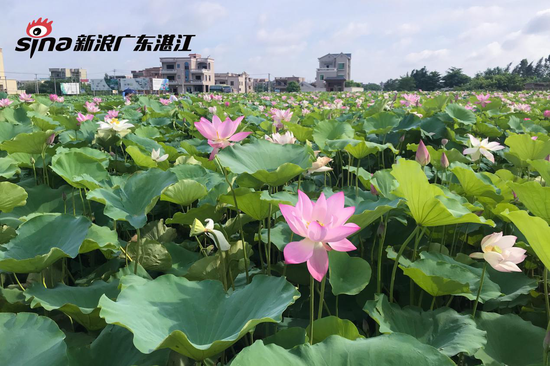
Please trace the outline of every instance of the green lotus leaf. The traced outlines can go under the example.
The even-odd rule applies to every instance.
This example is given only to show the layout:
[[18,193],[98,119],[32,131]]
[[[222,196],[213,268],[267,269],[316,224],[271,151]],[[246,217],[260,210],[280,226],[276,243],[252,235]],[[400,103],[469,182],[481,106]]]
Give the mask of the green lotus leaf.
[[105,226],[100,226],[92,224],[89,229],[87,233],[86,237],[80,248],[79,253],[86,253],[90,252],[94,250],[100,250],[105,253],[110,252],[115,252],[120,250],[120,243],[116,231],[112,230]]
[[142,228],[147,222],[147,213],[153,208],[164,189],[177,181],[175,176],[172,172],[155,169],[151,169],[145,172],[139,172],[131,176],[127,181],[124,187],[112,189],[108,188],[99,188],[87,193],[87,197],[92,200],[105,204],[104,214],[113,219],[128,221],[135,229]]
[[365,141],[360,141],[359,143],[353,144],[348,144],[344,149],[350,153],[354,158],[358,159],[362,159],[366,157],[371,154],[375,155],[387,149],[391,150],[394,154],[398,152],[391,143],[381,144]]
[[[235,191],[237,202],[239,209],[256,220],[262,220],[268,217],[270,212],[269,207],[272,206],[271,212],[274,212],[278,210],[278,206],[265,201],[261,199],[262,196],[262,192],[257,192],[244,188],[237,188]],[[227,204],[234,208],[235,208],[235,202],[232,194],[227,194],[219,197],[219,202]]]
[[329,268],[330,274],[329,279],[332,289],[332,293],[337,296],[342,294],[349,295],[356,295],[362,291],[368,284],[370,280],[372,271],[368,262],[359,257],[351,257],[345,252],[329,251]]
[[20,174],[20,170],[18,162],[13,159],[9,157],[4,157],[6,158],[0,158],[0,177],[2,177],[8,179],[12,178],[15,174]]
[[397,164],[394,164],[391,174],[397,179],[399,186],[395,193],[405,198],[411,213],[417,224],[425,227],[446,225],[462,223],[476,223],[494,226],[494,222],[490,220],[486,220],[482,217],[478,216],[470,211],[459,202],[452,198],[445,197],[444,191],[436,185],[429,183],[426,176],[417,162],[403,159],[400,159]]
[[124,328],[111,325],[107,325],[95,340],[90,344],[86,344],[74,349],[69,348],[69,366],[139,366],[166,365],[169,358],[169,350],[160,350],[147,355],[140,352],[132,345],[132,333]]
[[189,268],[198,260],[202,257],[199,253],[190,251],[179,245],[174,243],[165,243],[164,246],[168,251],[170,255],[172,260],[172,264],[170,269],[169,269],[164,272],[178,276],[185,276],[188,272]]
[[273,344],[266,345],[261,341],[257,341],[251,346],[244,349],[236,356],[231,365],[236,366],[249,366],[253,365],[272,366],[288,365],[297,366],[325,365],[336,366],[347,366],[351,365],[372,366],[390,365],[409,366],[453,366],[454,362],[434,348],[419,341],[408,335],[395,333],[388,335],[352,341],[338,336],[329,337],[325,341],[312,346],[308,344],[288,350]]
[[[314,329],[313,338],[313,344],[320,343],[330,336],[336,335],[346,339],[353,340],[364,337],[360,335],[356,326],[350,321],[346,319],[341,319],[335,316],[328,316],[314,321],[313,325]],[[305,333],[310,334],[310,326],[308,326]]]
[[499,285],[503,296],[488,301],[484,304],[483,311],[489,311],[498,308],[511,308],[519,304],[524,304],[530,296],[530,292],[536,289],[538,285],[537,279],[530,278],[521,272],[516,272],[510,273],[498,271],[487,265],[487,271],[492,281]]
[[310,141],[313,140],[313,129],[309,127],[307,127],[291,122],[283,122],[284,125],[288,131],[292,132],[295,137],[298,141],[304,142],[308,140]]
[[79,253],[80,248],[86,237],[91,223],[86,217],[77,217],[66,214],[38,214],[22,224],[17,230],[17,236],[8,243],[0,248],[0,270],[21,273],[39,272],[61,258],[75,258]]
[[95,281],[90,286],[84,287],[75,287],[58,284],[53,288],[46,288],[40,283],[35,283],[29,288],[24,293],[26,300],[31,302],[31,308],[41,307],[49,311],[58,310],[66,314],[89,330],[96,330],[104,328],[106,324],[103,319],[99,317],[99,310],[98,305],[100,297],[105,294],[109,298],[115,299],[119,293],[118,286],[118,280],[109,283],[102,281]]
[[[100,301],[101,315],[108,323],[122,326],[130,330],[134,335],[134,346],[143,353],[151,353],[157,349],[168,348],[197,360],[203,360],[228,348],[258,324],[266,322],[278,322],[282,320],[282,314],[299,296],[299,292],[283,278],[256,275],[250,284],[229,294],[224,292],[221,282],[208,280],[199,282],[194,282],[171,275],[164,275],[140,286],[134,285],[122,290],[115,303],[103,295]],[[158,311],[150,311],[153,307]]]
[[46,143],[48,138],[52,133],[52,131],[36,131],[38,132],[25,133],[21,133],[17,135],[11,140],[5,141],[0,145],[0,149],[8,152],[9,153],[19,153],[38,154],[42,154],[46,147]]
[[146,155],[142,153],[138,146],[132,145],[133,146],[128,146],[125,150],[132,158],[136,165],[140,167],[147,168],[154,168],[158,166],[157,162],[152,159],[150,155]]
[[544,160],[546,159],[537,159],[539,160],[528,161],[529,165],[535,169],[540,175],[543,178],[545,182],[550,182],[550,161]]
[[158,129],[152,126],[142,126],[138,128],[133,132],[137,135],[137,136],[145,138],[154,139],[161,136],[160,133]]
[[540,138],[533,140],[530,134],[516,134],[512,133],[505,139],[505,144],[510,147],[509,154],[514,155],[522,161],[522,166],[526,165],[528,160],[532,160],[543,159],[550,154],[550,140],[547,138],[544,139]]
[[509,218],[525,237],[537,256],[542,261],[546,268],[550,268],[550,248],[548,245],[548,239],[550,236],[550,225],[544,220],[542,218],[531,216],[525,211],[519,210],[520,211],[508,212],[506,211],[501,214],[508,218]]
[[356,208],[355,214],[347,221],[353,223],[359,225],[363,229],[381,217],[388,212],[395,208],[399,205],[400,199],[390,200],[386,198],[381,198],[376,201],[370,201],[366,200],[360,203]]
[[8,182],[0,182],[0,211],[5,212],[10,212],[16,207],[20,206],[24,206],[28,197],[27,191],[21,187],[16,184]]
[[[0,142],[3,142],[7,140],[10,140],[19,135],[25,133],[32,133],[32,127],[30,124],[26,125],[19,124],[19,122],[13,121],[9,121],[13,123],[10,123],[3,120],[0,124]],[[22,117],[27,118],[25,110],[20,109],[3,109],[5,115],[7,111],[22,111]]]
[[355,133],[352,126],[348,123],[341,122],[335,121],[321,121],[314,127],[313,138],[315,142],[322,150],[325,149],[326,141],[329,140],[347,139],[352,139]]
[[202,184],[193,180],[183,179],[185,180],[180,180],[174,184],[166,188],[162,193],[161,197],[161,201],[167,201],[175,203],[183,206],[187,206],[199,199],[200,199],[206,196],[208,192],[206,187]]
[[487,332],[487,344],[475,354],[476,358],[482,361],[484,365],[502,365],[525,366],[538,364],[542,365],[542,359],[543,353],[541,349],[546,332],[545,329],[535,326],[530,322],[521,319],[518,315],[512,314],[501,315],[497,313],[479,312],[476,316],[476,322],[479,329]]
[[[298,241],[302,239],[296,234],[294,234],[286,222],[279,222],[271,228],[270,238],[272,243],[281,251],[283,251],[285,246],[292,241]],[[268,231],[265,227],[261,232],[261,239],[263,243],[268,243]]]
[[56,149],[56,155],[61,155],[65,153],[76,152],[87,155],[88,157],[93,159],[101,163],[105,168],[109,168],[109,162],[111,158],[109,154],[103,151],[98,150],[93,148],[83,146],[85,147],[71,148],[60,147]]
[[178,181],[185,180],[192,180],[197,182],[205,186],[209,191],[213,189],[220,184],[226,184],[225,179],[223,175],[219,173],[211,171],[199,165],[184,164],[180,164],[168,169],[176,175]]
[[210,204],[204,204],[204,205],[191,209],[184,213],[182,212],[177,212],[172,218],[168,218],[166,221],[167,224],[191,225],[195,219],[196,219],[202,222],[209,218],[216,222],[222,217],[223,211],[214,206]]
[[146,151],[152,151],[153,149],[157,150],[162,148],[160,144],[154,140],[147,138],[138,136],[135,134],[131,133],[124,136],[123,142],[127,147],[133,146],[137,146]]
[[52,164],[51,169],[55,172],[71,185],[76,188],[83,189],[81,188],[94,189],[101,186],[96,183],[108,179],[109,175],[106,169],[97,159],[76,151],[60,154],[56,154],[52,159]]
[[[75,205],[75,211],[77,215],[82,214],[82,204],[77,192],[69,186],[65,185],[57,189],[53,189],[46,185],[39,185],[25,189],[28,195],[27,202],[24,206],[15,207],[11,212],[0,214],[0,221],[14,227],[19,226],[26,216],[38,213],[65,213],[65,205],[67,208],[67,212],[73,213],[73,202]],[[63,199],[64,193],[67,199],[64,203]]]
[[424,311],[420,308],[412,306],[402,308],[397,304],[389,303],[385,295],[381,295],[375,300],[367,301],[363,309],[379,324],[381,334],[402,333],[411,335],[421,342],[432,346],[447,356],[451,357],[461,353],[471,355],[484,346],[487,341],[485,337],[486,333],[478,329],[473,319],[468,315],[461,315],[454,310],[446,307],[440,308],[434,311]]
[[519,199],[532,214],[543,219],[548,223],[550,223],[550,187],[543,187],[537,182],[532,181],[521,184],[513,183],[508,184],[517,195]]
[[172,259],[168,250],[160,243],[151,239],[143,239],[138,250],[137,242],[132,242],[128,245],[127,250],[128,255],[134,260],[137,260],[139,251],[140,254],[139,259],[139,263],[147,270],[162,271],[169,270],[172,266]]
[[371,134],[382,135],[386,134],[390,132],[398,125],[401,120],[399,116],[393,113],[389,112],[382,112],[369,117],[363,124],[363,128],[367,134]]
[[0,349],[0,365],[19,366],[37,365],[44,366],[68,366],[67,351],[67,347],[64,341],[65,335],[59,328],[54,321],[46,317],[31,313],[20,313],[16,314],[8,313],[0,313],[0,343],[2,346]]
[[272,344],[282,347],[286,349],[290,349],[308,342],[308,337],[306,334],[306,329],[298,327],[291,327],[284,329],[280,330],[275,334],[265,338],[262,340],[265,345]]
[[[245,273],[244,261],[244,257],[242,241],[238,241],[235,243],[230,243],[230,249],[224,253],[225,260],[222,264],[220,255],[213,255],[200,258],[189,266],[185,275],[186,278],[192,281],[215,280],[222,282],[224,281],[223,274],[227,278],[233,278],[234,281],[239,273]],[[252,250],[250,244],[246,243],[247,253],[248,258],[252,255]]]
[[462,106],[457,103],[447,105],[445,112],[457,122],[468,125],[472,125],[476,123],[476,115],[471,111]]
[[229,168],[234,174],[242,174],[246,173],[258,180],[266,184],[273,186],[279,186],[286,183],[307,169],[311,167],[310,155],[306,147],[292,144],[280,145],[264,140],[256,140],[254,142],[242,145],[235,145],[222,150],[217,156],[224,167]]
[[476,173],[470,167],[455,166],[450,169],[460,182],[460,188],[462,188],[467,196],[472,197],[488,197],[498,202],[503,198],[499,195],[500,191],[492,184],[491,180],[482,173]]

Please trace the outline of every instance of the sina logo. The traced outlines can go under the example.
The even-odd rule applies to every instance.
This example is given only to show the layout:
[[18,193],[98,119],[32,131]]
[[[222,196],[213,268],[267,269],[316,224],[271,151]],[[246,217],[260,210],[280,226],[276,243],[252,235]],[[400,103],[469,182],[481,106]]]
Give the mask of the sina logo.
[[42,21],[42,17],[37,20],[30,22],[27,27],[26,32],[29,37],[36,38],[44,38],[52,32],[52,26],[53,21],[48,22],[47,18]]
[[71,48],[72,43],[72,39],[67,37],[62,37],[58,39],[52,37],[48,37],[52,31],[52,25],[53,21],[49,21],[46,17],[43,21],[41,17],[29,23],[26,29],[27,37],[21,38],[17,41],[17,45],[15,51],[21,52],[30,51],[30,58],[32,58],[36,51],[46,51],[50,52],[54,51],[65,51]]

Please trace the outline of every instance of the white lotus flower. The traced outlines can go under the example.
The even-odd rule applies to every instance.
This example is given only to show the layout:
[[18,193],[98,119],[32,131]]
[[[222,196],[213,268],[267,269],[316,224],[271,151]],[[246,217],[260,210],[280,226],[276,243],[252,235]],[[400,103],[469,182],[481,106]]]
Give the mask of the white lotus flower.
[[223,251],[227,251],[231,248],[229,243],[222,232],[214,229],[214,221],[211,219],[206,219],[205,222],[207,223],[205,227],[205,234],[215,242],[219,249]]
[[290,144],[294,144],[296,141],[296,139],[291,131],[287,131],[285,134],[275,133],[274,132],[271,136],[265,135],[265,139],[271,142],[276,143],[281,145]]
[[495,151],[504,149],[505,147],[501,145],[497,142],[489,142],[487,138],[481,140],[476,138],[470,134],[468,134],[472,147],[468,148],[463,151],[463,154],[467,155],[471,155],[472,161],[476,161],[480,158],[481,154],[485,156],[488,160],[494,163],[494,155],[489,151]]
[[159,162],[165,161],[169,156],[168,154],[163,154],[165,155],[160,156],[160,148],[156,150],[154,148],[151,153],[151,157],[154,161]]
[[327,166],[327,164],[332,161],[332,159],[328,157],[317,157],[319,153],[319,151],[315,151],[315,155],[317,158],[317,159],[308,170],[305,175],[310,175],[314,173],[331,171],[333,169]]
[[105,118],[105,120],[103,123],[102,121],[98,122],[99,126],[98,130],[113,130],[118,132],[130,129],[130,128],[134,127],[134,125],[130,123],[126,123],[129,121],[127,120],[119,120],[116,118]]

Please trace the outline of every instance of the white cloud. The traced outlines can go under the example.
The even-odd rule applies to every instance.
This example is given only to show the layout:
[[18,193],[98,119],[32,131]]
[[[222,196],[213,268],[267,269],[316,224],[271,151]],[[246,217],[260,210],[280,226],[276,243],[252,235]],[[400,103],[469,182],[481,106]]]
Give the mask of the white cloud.
[[417,62],[426,60],[431,59],[438,59],[443,58],[449,55],[449,50],[447,49],[440,49],[438,50],[424,50],[419,52],[411,53],[407,54],[405,58],[408,61],[412,63],[417,63]]
[[345,28],[336,31],[333,35],[332,39],[339,41],[345,41],[352,40],[359,37],[370,34],[370,29],[367,23],[350,22]]

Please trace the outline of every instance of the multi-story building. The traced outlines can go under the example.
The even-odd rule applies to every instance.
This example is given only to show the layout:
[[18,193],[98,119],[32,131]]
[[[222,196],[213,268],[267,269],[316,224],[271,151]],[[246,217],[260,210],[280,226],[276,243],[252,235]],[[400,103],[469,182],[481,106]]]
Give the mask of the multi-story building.
[[200,54],[191,54],[187,57],[161,57],[160,61],[162,65],[161,70],[161,78],[165,78],[169,80],[169,88],[172,93],[195,92],[208,92],[211,86],[215,84],[214,59],[207,57],[203,58]]
[[160,78],[161,76],[161,67],[149,67],[151,68],[146,68],[142,70],[136,71],[131,71],[133,78]]
[[249,93],[254,91],[253,86],[253,81],[251,77],[245,72],[239,74],[233,73],[216,73],[215,76],[216,85],[227,85],[231,87],[233,93]]
[[0,92],[3,92],[9,94],[15,94],[19,92],[17,85],[17,80],[7,79],[5,73],[2,48],[0,48]]
[[339,54],[328,54],[319,58],[319,66],[316,72],[316,79],[315,84],[318,89],[323,89],[327,91],[343,91],[345,87],[345,80],[351,80],[351,53],[341,53]]
[[253,90],[256,92],[265,92],[269,91],[269,87],[270,81],[268,78],[254,78],[253,80],[252,78],[253,86]]
[[293,81],[299,84],[303,83],[306,79],[302,77],[291,76],[293,77],[277,77],[275,78],[274,87],[276,91],[285,92],[286,92],[287,87],[289,82]]
[[82,79],[87,79],[87,71],[84,69],[79,69],[59,68],[50,68],[50,79],[62,79],[66,80],[69,79],[74,82],[78,82]]

